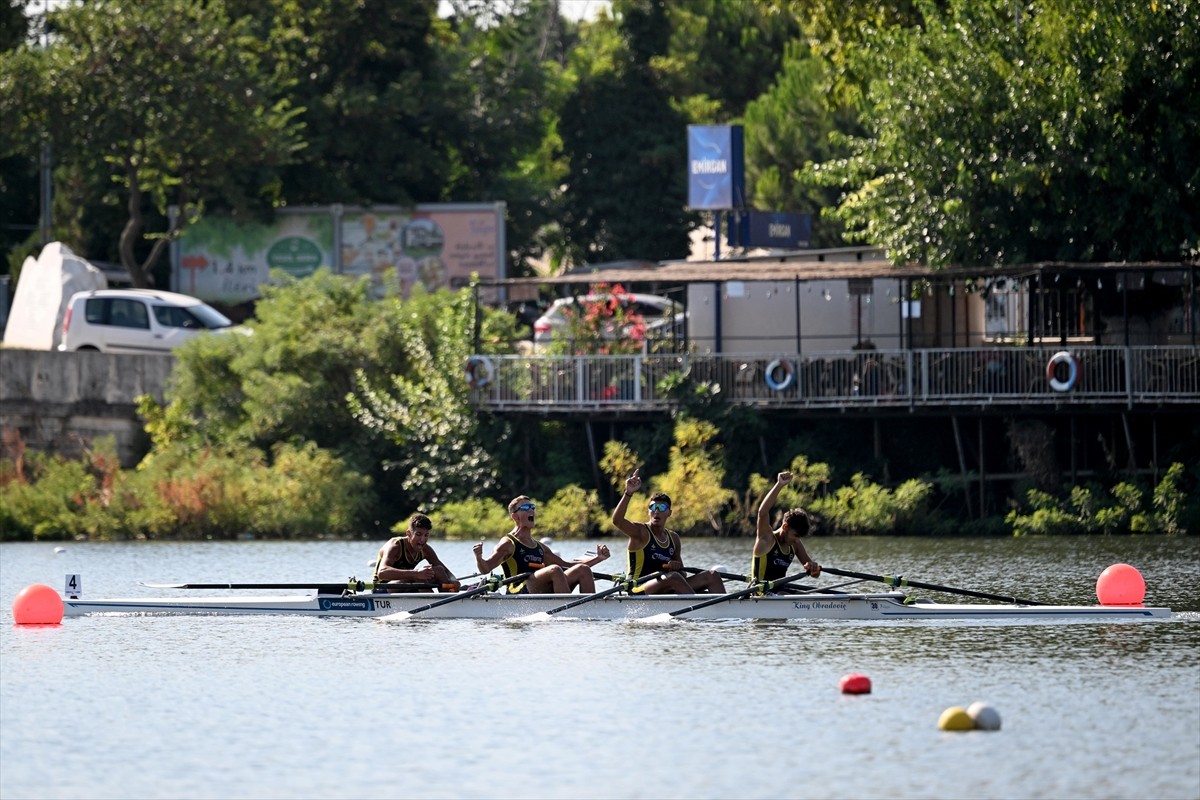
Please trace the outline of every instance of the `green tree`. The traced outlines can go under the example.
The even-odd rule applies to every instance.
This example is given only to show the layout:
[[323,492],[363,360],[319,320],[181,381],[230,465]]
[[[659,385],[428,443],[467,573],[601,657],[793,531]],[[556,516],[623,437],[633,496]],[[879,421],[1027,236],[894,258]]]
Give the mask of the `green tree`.
[[[0,261],[0,274],[17,269],[28,253],[17,249],[22,242],[31,240],[35,234],[31,233],[37,226],[39,205],[37,176],[39,148],[24,141],[24,134],[8,121],[16,119],[19,112],[13,87],[6,86],[6,81],[15,77],[0,65],[0,118],[6,121],[0,128],[0,252],[10,254],[11,261]],[[0,0],[0,62],[7,60],[15,50],[25,43],[30,30],[30,22],[22,2],[15,0]],[[40,145],[40,138],[32,143]]]
[[[265,189],[243,183],[244,164],[267,170],[285,163],[299,146],[294,108],[283,97],[284,80],[263,67],[264,42],[254,39],[245,20],[229,18],[222,1],[166,0],[132,5],[104,0],[92,3],[64,5],[50,14],[55,34],[46,49],[24,46],[0,61],[0,108],[17,105],[19,130],[35,143],[41,131],[51,131],[55,158],[60,164],[58,193],[69,196],[78,187],[91,192],[104,191],[104,202],[124,206],[118,248],[120,259],[135,286],[153,285],[153,269],[168,241],[188,219],[200,213],[208,196],[242,197]],[[150,231],[148,213],[164,218],[172,204],[185,212],[171,227]],[[75,198],[83,206],[88,196]],[[146,252],[145,239],[154,240]]]
[[672,525],[683,531],[700,530],[712,535],[723,533],[722,513],[725,507],[735,499],[735,493],[723,486],[725,474],[721,458],[721,447],[716,441],[718,429],[711,423],[684,417],[675,421],[675,445],[671,448],[667,473],[655,478],[652,484],[652,491],[664,491],[673,498]]
[[799,20],[791,11],[774,8],[758,0],[674,0],[667,7],[671,29],[668,53],[655,59],[654,63],[669,78],[674,105],[684,110],[690,122],[707,124],[731,122],[741,117],[745,108],[768,89],[782,65],[789,44],[799,36]]
[[345,397],[349,409],[366,430],[395,445],[395,454],[386,467],[399,476],[400,489],[416,503],[435,505],[451,500],[462,500],[498,487],[499,463],[483,442],[497,443],[508,435],[502,425],[487,425],[470,404],[468,388],[461,371],[471,351],[469,332],[474,313],[470,292],[460,292],[454,303],[435,318],[435,335],[427,339],[417,325],[399,331],[410,369],[393,375],[386,381],[373,380],[365,371],[358,371],[353,391]]
[[1200,134],[1192,108],[1200,81],[1200,7],[1184,1],[1128,5],[1118,1],[1046,0],[1022,6],[996,0],[981,3],[952,0],[944,13],[932,3],[921,3],[922,27],[880,30],[855,53],[860,70],[872,75],[865,118],[869,134],[851,141],[855,154],[814,168],[815,180],[846,192],[836,215],[857,238],[886,247],[893,261],[925,261],[933,265],[1015,263],[1049,260],[1088,261],[1177,259],[1200,247]]
[[798,211],[812,214],[814,223],[811,244],[815,247],[831,247],[843,244],[840,222],[820,214],[824,209],[837,207],[838,190],[799,179],[805,165],[850,154],[846,148],[836,146],[832,138],[833,133],[849,134],[858,130],[854,111],[846,107],[831,109],[829,98],[832,79],[825,62],[811,54],[806,46],[794,41],[790,46],[774,85],[747,106],[745,113],[745,142],[747,181],[751,189],[752,205],[757,209]]
[[[564,247],[572,264],[627,259],[664,259],[685,257],[689,249],[688,234],[696,219],[683,208],[686,201],[686,118],[672,106],[666,79],[655,67],[655,58],[667,54],[670,34],[666,6],[662,0],[617,0],[613,7],[618,16],[621,44],[612,60],[598,61],[594,72],[581,76],[563,108],[558,129],[569,164],[561,219]],[[604,36],[604,26],[597,26],[597,35]]]
[[461,135],[454,117],[458,102],[445,80],[438,51],[448,43],[445,27],[437,21],[437,0],[227,0],[233,17],[242,17],[268,50],[273,69],[294,79],[285,96],[300,110],[306,148],[279,171],[279,194],[291,205],[358,204],[436,202],[447,198],[449,144]]
[[557,199],[566,169],[556,125],[572,79],[567,72],[567,56],[579,27],[563,19],[554,0],[518,0],[510,3],[457,2],[450,4],[458,11],[447,20],[453,34],[439,54],[445,83],[456,102],[453,135],[447,140],[449,171],[445,196],[450,201],[504,201],[507,206],[507,234],[514,276],[532,274],[531,261],[541,255],[544,231],[555,228],[558,217]]

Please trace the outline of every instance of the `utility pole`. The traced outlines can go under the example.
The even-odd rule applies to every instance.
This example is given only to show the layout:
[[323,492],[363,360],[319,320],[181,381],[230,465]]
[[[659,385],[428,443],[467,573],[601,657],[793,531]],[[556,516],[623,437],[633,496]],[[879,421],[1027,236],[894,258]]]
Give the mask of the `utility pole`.
[[[41,243],[44,248],[51,241],[52,229],[52,156],[49,131],[45,131],[40,157],[41,180],[40,191],[40,233]],[[41,21],[43,46],[47,51],[49,47],[48,32],[49,0],[43,0],[43,12]]]

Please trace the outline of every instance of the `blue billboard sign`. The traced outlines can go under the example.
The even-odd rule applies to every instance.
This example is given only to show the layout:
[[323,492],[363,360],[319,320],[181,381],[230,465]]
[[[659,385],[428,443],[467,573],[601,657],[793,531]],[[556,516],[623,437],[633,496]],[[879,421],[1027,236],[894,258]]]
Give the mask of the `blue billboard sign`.
[[745,207],[743,126],[712,126],[690,125],[688,129],[688,208],[695,210],[731,210]]
[[739,214],[735,220],[731,220],[728,235],[728,245],[735,247],[755,247],[779,249],[796,249],[810,246],[812,223],[812,214],[793,212],[765,212],[752,210]]

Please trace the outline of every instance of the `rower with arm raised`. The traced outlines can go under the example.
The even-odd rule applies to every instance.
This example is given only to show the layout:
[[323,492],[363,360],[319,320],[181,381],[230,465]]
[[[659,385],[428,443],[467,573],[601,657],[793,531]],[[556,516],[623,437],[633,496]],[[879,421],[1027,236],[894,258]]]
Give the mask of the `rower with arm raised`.
[[634,588],[635,593],[658,594],[725,593],[724,583],[714,570],[709,570],[690,576],[683,575],[682,544],[678,533],[665,527],[672,513],[671,498],[665,493],[655,493],[649,498],[647,523],[632,522],[625,517],[630,499],[641,487],[640,470],[636,469],[626,481],[624,492],[612,514],[612,524],[628,537],[628,579],[635,580],[661,570],[663,574]]
[[772,528],[771,513],[780,491],[792,481],[792,472],[785,471],[778,474],[776,482],[763,498],[757,514],[756,537],[752,553],[751,578],[759,582],[777,580],[785,576],[794,558],[798,558],[801,566],[812,577],[819,576],[822,567],[810,558],[800,538],[810,532],[811,520],[803,508],[793,508],[785,512],[778,528]]

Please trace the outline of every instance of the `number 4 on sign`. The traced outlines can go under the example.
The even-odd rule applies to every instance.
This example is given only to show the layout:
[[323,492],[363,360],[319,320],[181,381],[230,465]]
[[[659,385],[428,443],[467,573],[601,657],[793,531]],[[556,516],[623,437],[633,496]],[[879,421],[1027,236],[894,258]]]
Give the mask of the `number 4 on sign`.
[[65,594],[70,598],[78,598],[81,594],[81,579],[79,574],[67,574],[65,580]]

